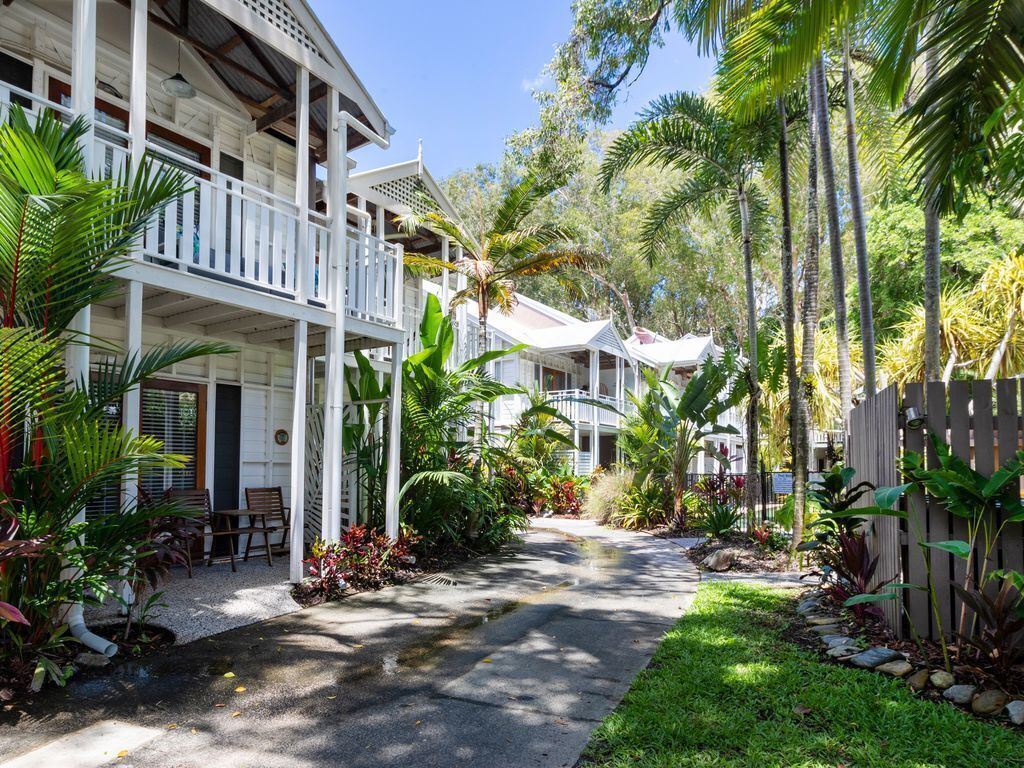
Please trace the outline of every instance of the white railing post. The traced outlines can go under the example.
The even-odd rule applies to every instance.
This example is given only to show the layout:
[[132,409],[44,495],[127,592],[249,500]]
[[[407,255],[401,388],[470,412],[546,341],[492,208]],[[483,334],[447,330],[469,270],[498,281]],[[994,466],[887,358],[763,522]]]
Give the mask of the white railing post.
[[290,493],[291,524],[289,545],[290,567],[290,580],[294,583],[300,582],[303,576],[304,528],[306,417],[307,381],[306,370],[307,362],[308,324],[304,319],[295,322],[293,357],[293,376],[294,384],[291,434]]
[[309,207],[309,175],[310,171],[309,118],[309,72],[301,65],[297,65],[296,104],[296,179],[295,202],[297,211],[296,244],[292,274],[296,299],[304,304],[310,288],[307,281],[312,273],[309,248],[310,232],[308,211]]

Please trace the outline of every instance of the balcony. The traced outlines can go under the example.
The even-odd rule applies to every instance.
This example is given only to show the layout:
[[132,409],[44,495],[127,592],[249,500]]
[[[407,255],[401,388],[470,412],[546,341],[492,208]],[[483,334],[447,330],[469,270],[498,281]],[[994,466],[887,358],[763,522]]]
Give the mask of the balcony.
[[[375,324],[400,327],[401,249],[355,227],[346,226],[346,243],[341,255],[332,246],[331,219],[313,211],[302,212],[295,202],[147,141],[145,148],[149,156],[166,167],[189,173],[191,184],[184,194],[167,205],[153,220],[139,243],[139,258],[156,265],[272,295],[330,309],[335,307],[333,266],[345,268],[346,288],[344,302],[347,316]],[[135,139],[120,128],[96,122],[92,170],[94,177],[115,178],[124,176]],[[69,108],[0,81],[0,119],[4,119],[12,98],[32,102],[31,114],[46,108],[69,120],[73,114]]]
[[[598,395],[596,401],[607,404],[610,408],[600,408],[587,401],[591,400],[590,394],[583,390],[572,389],[568,390],[553,390],[545,393],[549,403],[555,407],[573,424],[591,426],[595,424],[618,429],[621,425],[622,415],[627,413],[627,405],[625,400],[606,395]],[[495,408],[495,425],[506,426],[513,424],[524,410],[529,407],[529,398],[525,395],[508,395],[498,399]]]

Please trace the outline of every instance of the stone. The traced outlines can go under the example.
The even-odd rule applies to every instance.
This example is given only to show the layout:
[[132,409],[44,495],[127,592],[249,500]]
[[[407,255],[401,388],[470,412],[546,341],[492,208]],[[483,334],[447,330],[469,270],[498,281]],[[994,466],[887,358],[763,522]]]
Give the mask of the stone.
[[986,690],[974,697],[971,702],[972,711],[976,714],[986,716],[993,716],[1001,712],[1007,704],[1009,698],[1006,694],[999,690]]
[[815,626],[819,626],[833,624],[838,624],[840,621],[839,617],[823,615],[816,615],[814,616],[806,616],[806,622],[810,625]]
[[110,659],[106,656],[100,653],[84,652],[80,652],[75,658],[74,662],[77,666],[84,667],[101,668],[110,664]]
[[703,560],[701,564],[710,570],[718,572],[728,570],[733,564],[735,560],[735,554],[732,550],[726,549],[722,549],[713,553]]
[[942,670],[931,673],[929,680],[934,687],[940,689],[947,689],[955,683],[955,679],[952,674]]
[[918,692],[923,690],[927,687],[929,680],[929,671],[925,669],[922,669],[909,676],[907,681],[911,689]]
[[913,666],[908,662],[904,660],[897,660],[885,663],[876,667],[874,671],[900,678],[907,676],[913,671]]
[[972,685],[961,684],[950,686],[943,691],[943,697],[954,703],[962,705],[966,705],[970,703],[975,693],[976,687]]
[[841,646],[855,645],[855,641],[846,635],[838,634],[833,635],[826,635],[821,638],[822,642],[830,648]]
[[811,597],[805,599],[798,605],[797,610],[798,613],[806,615],[811,613],[818,608],[819,604],[818,599]]
[[1008,703],[1005,708],[1006,714],[1010,721],[1015,725],[1024,725],[1024,701],[1020,700],[1015,700]]
[[883,664],[898,660],[902,660],[902,656],[897,651],[883,647],[872,647],[850,658],[848,662],[857,667],[865,669],[873,669]]
[[855,655],[862,650],[857,646],[851,645],[841,645],[828,649],[826,652],[829,657],[841,659]]

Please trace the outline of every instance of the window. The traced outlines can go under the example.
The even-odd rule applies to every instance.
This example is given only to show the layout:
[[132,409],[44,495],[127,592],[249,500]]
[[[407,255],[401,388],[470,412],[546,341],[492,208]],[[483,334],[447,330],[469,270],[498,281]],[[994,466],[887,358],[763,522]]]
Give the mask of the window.
[[[33,77],[33,68],[31,64],[22,61],[6,54],[0,52],[0,80],[31,93]],[[31,100],[18,95],[12,95],[11,100],[26,109],[31,109]]]
[[205,407],[204,386],[196,384],[164,381],[151,381],[144,384],[141,391],[141,433],[162,440],[164,452],[188,457],[182,468],[161,467],[147,471],[140,479],[140,487],[154,498],[159,498],[167,488],[190,489],[203,487]]

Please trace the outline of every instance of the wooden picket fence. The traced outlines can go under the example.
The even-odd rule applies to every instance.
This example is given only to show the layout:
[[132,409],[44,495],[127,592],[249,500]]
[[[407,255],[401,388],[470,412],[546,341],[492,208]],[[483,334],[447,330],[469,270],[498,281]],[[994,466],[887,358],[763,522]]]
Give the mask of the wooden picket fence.
[[[936,459],[929,432],[948,444],[955,455],[986,477],[1021,450],[1024,380],[1013,379],[940,382],[906,385],[901,395],[894,385],[859,405],[851,415],[848,465],[857,469],[856,481],[867,480],[878,486],[890,486],[902,483],[897,466],[898,459],[906,450],[924,454],[927,467],[935,465]],[[877,578],[927,586],[926,568],[913,531],[926,531],[928,541],[967,540],[966,522],[950,514],[941,504],[915,491],[900,501],[909,519],[873,518],[870,533],[872,549],[879,557]],[[930,559],[943,628],[948,636],[956,628],[963,606],[951,585],[963,582],[967,562],[942,551],[930,549]],[[925,590],[902,590],[900,600],[883,603],[889,623],[900,635],[908,631],[908,617],[921,636],[937,639],[938,630]],[[1017,524],[1008,526],[989,559],[988,569],[1005,568],[1024,572],[1024,526]],[[910,406],[927,416],[927,428],[907,429],[903,415]]]

